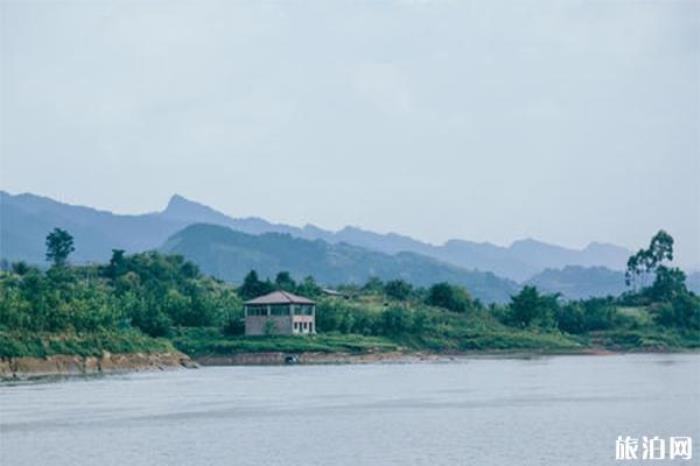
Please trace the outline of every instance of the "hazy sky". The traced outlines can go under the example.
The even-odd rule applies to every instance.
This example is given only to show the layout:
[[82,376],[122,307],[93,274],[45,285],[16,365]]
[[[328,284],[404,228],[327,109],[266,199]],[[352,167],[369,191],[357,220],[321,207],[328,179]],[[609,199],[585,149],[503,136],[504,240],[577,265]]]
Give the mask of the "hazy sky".
[[661,227],[674,234],[685,263],[700,264],[700,2],[692,1],[417,1],[379,2],[369,1],[269,2],[258,1],[112,2],[1,2],[1,133],[0,188],[14,193],[27,191],[125,213],[160,210],[174,191],[235,216],[253,215],[291,224],[313,223],[328,228],[355,225],[379,231],[396,231],[436,243],[454,237],[505,244],[525,236],[577,247],[594,240],[639,248]]

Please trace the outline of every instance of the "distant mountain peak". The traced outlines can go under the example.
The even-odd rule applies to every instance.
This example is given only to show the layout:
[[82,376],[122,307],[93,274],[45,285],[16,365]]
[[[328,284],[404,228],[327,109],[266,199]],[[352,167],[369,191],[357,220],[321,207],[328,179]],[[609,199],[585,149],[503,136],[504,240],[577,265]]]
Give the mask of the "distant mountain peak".
[[509,249],[513,250],[539,248],[555,249],[559,249],[563,250],[568,248],[548,243],[528,237],[526,238],[514,241],[510,246]]
[[230,220],[226,215],[214,209],[203,204],[186,198],[179,194],[174,194],[170,199],[166,207],[161,213],[162,216],[170,219],[202,222],[219,223],[228,223]]
[[172,195],[164,211],[165,212],[176,210],[189,207],[204,208],[211,209],[204,205],[188,199],[181,195],[176,193]]

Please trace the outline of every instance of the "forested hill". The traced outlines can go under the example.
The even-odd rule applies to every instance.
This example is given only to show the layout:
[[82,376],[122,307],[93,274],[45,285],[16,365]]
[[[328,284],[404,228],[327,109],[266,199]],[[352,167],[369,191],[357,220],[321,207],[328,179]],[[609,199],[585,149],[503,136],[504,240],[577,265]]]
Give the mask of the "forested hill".
[[329,285],[350,283],[363,284],[371,277],[387,280],[400,278],[417,286],[426,286],[443,281],[465,286],[473,296],[485,302],[506,302],[520,289],[515,282],[498,277],[491,273],[461,269],[415,253],[383,254],[343,243],[331,244],[319,240],[313,241],[293,237],[286,234],[270,233],[256,236],[213,225],[197,224],[188,227],[172,236],[161,249],[165,252],[180,254],[197,264],[204,272],[233,283],[240,283],[248,272],[253,268],[263,277],[274,277],[279,270],[286,270],[299,279],[311,275],[321,283]]

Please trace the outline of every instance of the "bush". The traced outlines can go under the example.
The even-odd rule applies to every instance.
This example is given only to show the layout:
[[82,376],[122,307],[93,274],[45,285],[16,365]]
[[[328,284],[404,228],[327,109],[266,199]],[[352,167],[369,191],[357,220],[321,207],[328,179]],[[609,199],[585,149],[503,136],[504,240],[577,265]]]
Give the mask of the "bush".
[[652,306],[651,311],[654,316],[654,321],[663,326],[670,327],[676,327],[684,329],[700,330],[700,298],[693,294],[689,293],[685,293],[675,296],[673,300],[669,302],[663,302]]
[[402,280],[393,280],[386,283],[384,287],[384,291],[387,296],[394,299],[398,300],[403,301],[409,298],[413,290],[412,285]]
[[619,322],[617,310],[616,306],[607,300],[597,299],[592,299],[587,301],[569,303],[563,306],[556,308],[556,320],[558,328],[566,333],[578,334],[591,331],[610,329]]
[[473,302],[470,296],[464,288],[443,282],[434,285],[429,289],[426,303],[432,306],[440,307],[455,312],[464,312],[473,307]]
[[543,295],[539,293],[536,287],[530,286],[525,286],[518,295],[512,296],[507,315],[507,322],[511,325],[519,327],[524,327],[535,326],[548,328],[554,326],[554,318],[558,311],[557,295]]
[[227,316],[224,324],[222,328],[223,335],[235,336],[236,335],[243,335],[245,332],[245,319],[242,312],[229,312]]

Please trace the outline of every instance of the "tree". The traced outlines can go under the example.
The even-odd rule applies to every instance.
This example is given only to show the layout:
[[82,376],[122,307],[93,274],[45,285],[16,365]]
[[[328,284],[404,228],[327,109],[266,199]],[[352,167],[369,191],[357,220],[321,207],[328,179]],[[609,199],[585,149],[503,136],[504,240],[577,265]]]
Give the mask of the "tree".
[[289,272],[283,271],[278,273],[275,280],[275,284],[278,289],[291,292],[295,291],[297,286],[296,283],[291,276]]
[[362,290],[371,293],[380,293],[384,290],[384,285],[382,281],[377,277],[374,276],[369,278],[369,279],[363,287]]
[[670,234],[663,230],[660,230],[652,239],[647,254],[649,257],[648,262],[650,268],[654,269],[664,261],[666,260],[671,261],[673,260],[673,250],[674,240]]
[[246,300],[252,299],[259,296],[272,292],[275,288],[268,279],[264,282],[259,280],[256,270],[251,270],[246,276],[242,285],[237,290],[240,297]]
[[120,249],[112,249],[112,256],[108,265],[106,268],[106,276],[113,280],[125,273],[127,271],[127,267],[125,259],[125,251]]
[[685,331],[693,330],[695,331],[700,330],[700,298],[692,293],[684,293],[676,296],[670,301],[661,302],[653,305],[651,310],[654,315],[654,320],[661,325],[670,327],[674,326]]
[[637,289],[637,280],[642,272],[641,263],[641,258],[643,254],[643,250],[639,250],[637,253],[629,257],[626,266],[627,266],[625,274],[625,282],[626,286],[631,287],[635,290]]
[[412,285],[400,279],[387,282],[384,287],[384,291],[386,295],[394,299],[402,301],[406,300],[410,296],[412,292]]
[[22,261],[17,261],[19,262],[14,262],[11,267],[12,271],[16,274],[22,276],[29,272],[30,271],[30,267],[26,262]]
[[66,231],[59,228],[55,228],[46,238],[46,246],[47,250],[46,255],[46,260],[53,262],[53,267],[61,267],[66,265],[68,257],[75,249],[74,246],[73,237]]
[[320,286],[316,283],[315,279],[311,276],[307,276],[296,288],[296,292],[301,295],[309,298],[313,298],[321,294],[322,290]]
[[686,276],[684,272],[678,268],[672,268],[661,265],[657,267],[655,279],[653,284],[648,291],[649,296],[655,301],[669,301],[680,295],[687,294],[688,291],[685,284]]
[[519,294],[511,297],[509,320],[515,325],[522,327],[527,327],[533,324],[545,327],[549,326],[553,323],[554,317],[558,307],[557,301],[558,295],[541,295],[535,286],[525,286]]
[[625,276],[626,286],[632,286],[636,290],[640,280],[642,289],[646,286],[646,277],[656,273],[658,268],[663,265],[663,261],[672,261],[674,240],[670,234],[661,229],[651,240],[648,249],[641,249],[635,254],[628,259]]
[[426,303],[433,306],[442,307],[451,311],[458,312],[466,312],[472,305],[472,301],[470,295],[461,287],[453,286],[445,282],[434,284],[429,290]]
[[601,330],[605,330],[613,327],[618,316],[617,309],[612,300],[608,298],[592,298],[584,301],[572,302],[556,308],[556,321],[557,325],[560,330],[568,333],[577,334],[590,331]]

